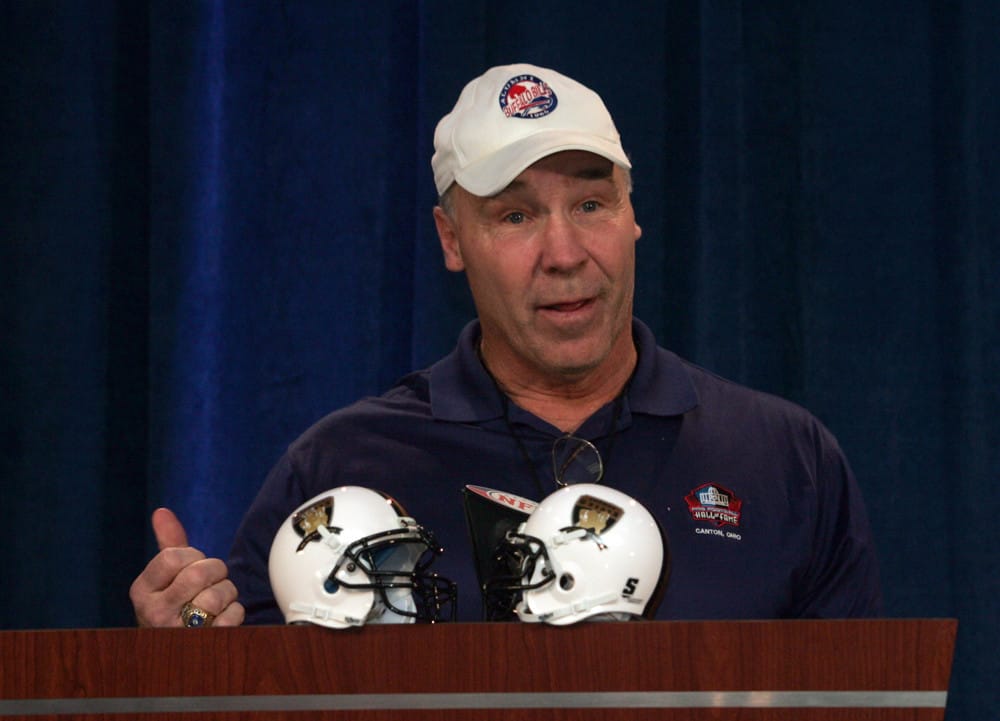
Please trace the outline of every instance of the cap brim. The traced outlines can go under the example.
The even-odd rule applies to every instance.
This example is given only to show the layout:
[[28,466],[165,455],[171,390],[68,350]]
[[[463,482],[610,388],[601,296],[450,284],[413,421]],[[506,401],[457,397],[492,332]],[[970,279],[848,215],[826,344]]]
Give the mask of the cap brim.
[[470,193],[483,197],[495,195],[508,186],[520,173],[539,160],[559,152],[574,150],[581,150],[599,155],[624,168],[632,167],[619,142],[586,133],[568,131],[564,129],[541,130],[517,141],[480,160],[475,161],[456,173],[455,181]]

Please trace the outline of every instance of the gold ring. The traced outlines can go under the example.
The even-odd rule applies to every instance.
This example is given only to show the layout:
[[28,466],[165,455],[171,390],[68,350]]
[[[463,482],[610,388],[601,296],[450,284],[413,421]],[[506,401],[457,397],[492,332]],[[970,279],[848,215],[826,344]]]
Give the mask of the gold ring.
[[189,602],[185,604],[180,614],[183,626],[187,628],[195,628],[211,626],[215,616]]

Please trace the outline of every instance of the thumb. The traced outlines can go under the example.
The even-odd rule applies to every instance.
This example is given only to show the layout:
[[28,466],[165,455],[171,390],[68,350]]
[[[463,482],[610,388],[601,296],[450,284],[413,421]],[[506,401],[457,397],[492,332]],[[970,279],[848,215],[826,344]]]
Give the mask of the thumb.
[[189,545],[184,527],[173,512],[166,508],[158,508],[153,512],[152,521],[153,530],[160,550],[172,547],[184,547]]

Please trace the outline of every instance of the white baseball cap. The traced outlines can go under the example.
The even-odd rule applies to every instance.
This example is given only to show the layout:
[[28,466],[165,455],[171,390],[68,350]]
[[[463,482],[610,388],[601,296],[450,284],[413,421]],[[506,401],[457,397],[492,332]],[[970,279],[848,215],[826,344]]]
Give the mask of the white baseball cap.
[[624,168],[631,167],[610,114],[599,96],[592,90],[553,70],[525,63],[493,67],[466,85],[452,111],[441,119],[435,131],[432,164],[437,192],[442,196],[455,181],[474,196],[492,196],[507,187],[523,170],[544,157],[566,150],[582,150],[597,154]]

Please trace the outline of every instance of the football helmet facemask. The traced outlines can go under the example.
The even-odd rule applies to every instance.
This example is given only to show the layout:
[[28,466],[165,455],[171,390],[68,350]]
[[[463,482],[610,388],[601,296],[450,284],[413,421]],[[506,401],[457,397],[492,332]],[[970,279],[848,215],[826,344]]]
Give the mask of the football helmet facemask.
[[441,551],[430,532],[419,525],[394,499],[380,492],[357,486],[345,486],[325,491],[302,504],[283,522],[274,539],[269,556],[269,575],[274,596],[288,624],[306,622],[333,628],[344,628],[372,624],[454,621],[456,592],[455,583],[427,570]]
[[560,489],[543,500],[516,532],[509,533],[498,549],[495,568],[506,570],[484,584],[484,595],[499,619],[506,604],[523,621],[565,625],[585,620],[625,620],[654,617],[669,575],[669,553],[665,536],[651,513],[636,500],[616,489],[596,484],[576,484]]

